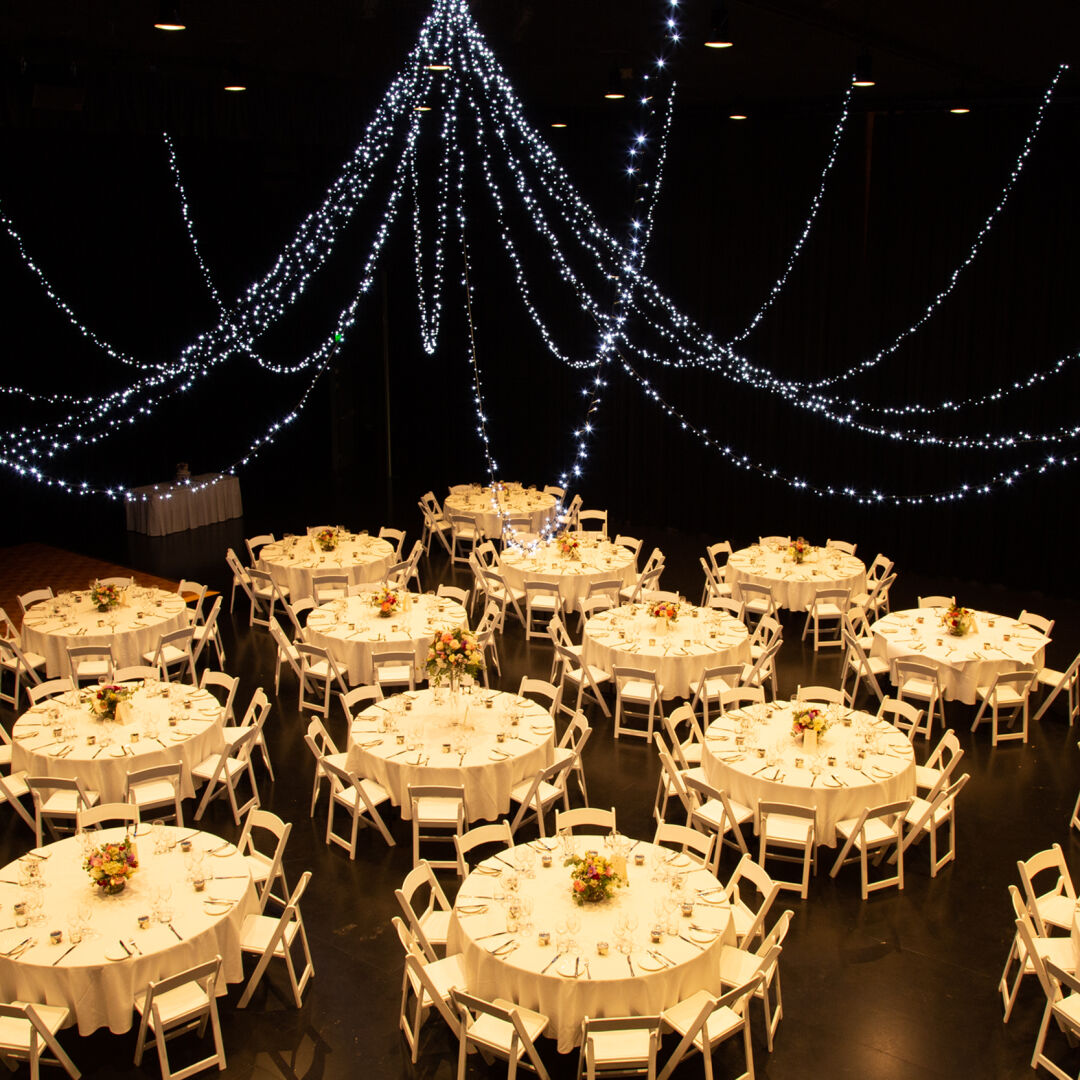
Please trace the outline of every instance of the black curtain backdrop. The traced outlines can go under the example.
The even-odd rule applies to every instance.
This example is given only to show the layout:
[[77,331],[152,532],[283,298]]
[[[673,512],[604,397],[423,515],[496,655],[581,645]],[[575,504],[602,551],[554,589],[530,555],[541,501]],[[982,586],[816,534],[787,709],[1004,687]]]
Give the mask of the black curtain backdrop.
[[[223,296],[231,298],[265,271],[304,215],[314,209],[362,131],[376,101],[265,96],[218,104],[168,87],[99,86],[80,114],[37,111],[9,86],[0,144],[0,198],[58,291],[99,334],[140,358],[171,357],[217,320],[183,227],[160,130],[172,131],[203,252]],[[814,230],[778,302],[740,348],[754,361],[792,378],[825,377],[873,353],[914,322],[962,261],[1018,158],[1037,101],[960,117],[920,112],[853,115]],[[741,544],[773,532],[858,541],[860,555],[888,552],[901,569],[1027,586],[1074,596],[1071,470],[1061,470],[955,504],[897,507],[818,497],[726,462],[671,422],[612,364],[581,489],[586,505],[607,506],[618,527],[662,544],[663,528],[676,527]],[[427,356],[419,343],[411,219],[400,217],[355,329],[300,416],[241,475],[248,524],[278,531],[333,517],[356,527],[419,526],[415,499],[426,490],[483,478],[457,240],[448,249],[443,324],[437,355]],[[948,302],[878,370],[843,384],[852,397],[877,404],[962,398],[1023,377],[1080,347],[1075,248],[1080,237],[1070,161],[1079,131],[1075,106],[1054,106],[1009,204]],[[647,268],[681,309],[724,340],[746,327],[787,261],[825,162],[837,113],[789,108],[737,125],[718,112],[677,112]],[[860,435],[753,389],[701,371],[647,369],[648,376],[688,417],[771,469],[818,484],[917,493],[982,481],[1009,463],[1072,450],[1072,445],[948,452]],[[549,356],[521,305],[481,178],[467,176],[475,336],[496,459],[505,479],[550,483],[571,463],[587,377]],[[169,479],[178,460],[206,472],[238,459],[252,438],[292,408],[307,379],[272,375],[237,358],[199,386],[169,400],[114,441],[55,464],[65,476],[137,484]],[[123,385],[134,376],[71,331],[3,236],[0,275],[5,298],[4,383],[90,394]],[[259,344],[266,357],[286,362],[312,348],[352,293],[386,198],[382,184],[292,313]],[[39,538],[88,549],[123,520],[121,505],[59,494],[3,473],[4,543]],[[635,204],[621,172],[628,126],[596,115],[548,137],[585,196],[612,228],[623,229]],[[1044,387],[956,417],[958,431],[1047,430],[1074,419],[1077,378],[1073,371]],[[512,212],[536,301],[570,354],[584,360],[595,351],[597,332],[560,283],[542,242],[524,238],[520,208]],[[1,403],[6,428],[26,416],[17,397]]]

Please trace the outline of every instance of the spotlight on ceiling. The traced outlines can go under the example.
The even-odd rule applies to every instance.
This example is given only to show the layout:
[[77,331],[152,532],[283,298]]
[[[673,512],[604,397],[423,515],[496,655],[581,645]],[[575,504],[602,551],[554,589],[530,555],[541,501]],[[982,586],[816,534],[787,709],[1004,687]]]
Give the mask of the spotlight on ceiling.
[[739,121],[748,119],[748,115],[744,112],[740,110],[736,110],[729,114],[729,119]]
[[617,66],[612,66],[608,76],[604,98],[608,100],[623,100],[626,96],[625,82],[632,78],[632,69],[621,69]]
[[949,109],[949,113],[956,115],[964,115],[970,113],[970,107],[958,105]]
[[705,47],[716,49],[730,48],[734,45],[731,35],[729,14],[727,4],[722,0],[713,6],[709,27],[704,42]]
[[450,65],[445,63],[437,62],[433,62],[426,65],[426,70],[434,72],[444,72],[450,70]]
[[186,29],[186,24],[180,15],[178,3],[161,2],[159,5],[158,18],[154,23],[154,28],[165,31],[180,31]]
[[568,125],[564,122],[552,122],[550,126],[556,129],[565,129]]
[[857,55],[853,82],[854,86],[862,88],[872,87],[876,84],[872,73],[873,69],[871,54],[867,51],[862,51]]
[[223,77],[223,90],[229,92],[243,92],[247,90],[247,80],[243,77],[238,69],[230,66],[225,69]]

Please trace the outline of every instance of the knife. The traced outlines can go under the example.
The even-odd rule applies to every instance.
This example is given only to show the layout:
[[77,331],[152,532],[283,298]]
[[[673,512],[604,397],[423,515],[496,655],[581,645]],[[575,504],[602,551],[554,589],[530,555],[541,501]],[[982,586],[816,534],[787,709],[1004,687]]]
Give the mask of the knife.
[[52,966],[56,966],[72,951],[76,948],[78,943],[74,943],[64,953],[52,962]]

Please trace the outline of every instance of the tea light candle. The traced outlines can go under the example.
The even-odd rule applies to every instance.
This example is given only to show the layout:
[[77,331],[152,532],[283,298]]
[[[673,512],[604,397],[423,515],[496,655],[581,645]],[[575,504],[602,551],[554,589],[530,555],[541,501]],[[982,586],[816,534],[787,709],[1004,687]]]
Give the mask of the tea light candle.
[[505,733],[500,731],[496,733],[496,743],[504,743],[506,738]]
[[52,735],[54,739],[60,739],[63,734],[63,727],[54,727],[52,730]]
[[542,947],[546,947],[550,945],[551,937],[550,931],[542,930],[538,934],[538,944]]
[[442,752],[445,754],[449,754],[451,750],[451,744],[448,742],[442,744]]
[[634,858],[634,862],[636,866],[643,866],[645,863],[645,853],[635,853]]
[[180,842],[181,851],[185,853],[191,851],[192,847],[192,841],[189,839],[182,839]]
[[139,742],[140,736],[138,732],[133,731],[130,735],[130,742],[133,744]]
[[489,697],[485,702],[485,709],[493,709],[493,699]]
[[15,925],[18,927],[24,927],[28,925],[27,906],[25,902],[16,902],[13,906],[15,918]]
[[829,755],[827,758],[827,763],[830,768],[836,766],[837,760],[834,755]]
[[405,741],[405,735],[400,733],[395,736],[395,741],[397,745],[404,745]]
[[50,943],[53,945],[58,945],[62,942],[63,934],[61,930],[57,929],[50,932]]
[[92,734],[86,736],[86,743],[89,747],[95,745],[96,741],[96,736]]
[[150,923],[150,919],[149,915],[143,914],[138,916],[137,920],[138,926],[140,930],[145,930],[149,929]]
[[597,953],[601,957],[609,955],[609,943],[606,941],[597,941],[596,945]]
[[652,926],[650,933],[650,939],[652,943],[661,943],[662,939],[662,928],[659,926]]
[[404,703],[404,707],[405,711],[411,711],[413,706],[412,701],[407,698]]
[[194,891],[201,892],[205,889],[205,876],[195,876],[192,882]]
[[546,853],[541,856],[541,863],[544,868],[551,868],[553,860],[551,853]]
[[692,916],[693,912],[693,902],[689,900],[684,900],[681,904],[681,913],[683,917],[688,918]]

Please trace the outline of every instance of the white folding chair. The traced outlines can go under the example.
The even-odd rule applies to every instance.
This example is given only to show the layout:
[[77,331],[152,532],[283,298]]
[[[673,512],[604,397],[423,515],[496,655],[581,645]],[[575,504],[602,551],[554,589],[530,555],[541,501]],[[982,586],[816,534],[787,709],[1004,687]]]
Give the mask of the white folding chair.
[[[239,678],[222,671],[217,671],[207,668],[201,672],[199,684],[200,688],[211,692],[222,709],[224,723],[227,725],[235,723],[234,701],[239,684]],[[224,691],[223,697],[213,693],[217,688]]]
[[232,743],[239,739],[247,729],[254,728],[256,732],[252,753],[257,746],[272,783],[275,778],[265,734],[265,725],[271,709],[271,705],[263,688],[257,688],[253,694],[248,707],[239,724],[225,727],[223,733],[226,743]]
[[406,534],[405,530],[400,530],[384,526],[379,528],[378,535],[378,539],[385,540],[394,547],[395,555],[395,559],[399,561],[403,558],[403,547]]
[[555,835],[561,835],[565,833],[573,835],[575,830],[590,831],[598,830],[605,834],[616,832],[616,815],[614,807],[609,810],[589,807],[582,807],[568,810],[556,808],[555,821]]
[[183,682],[185,670],[192,686],[197,685],[198,681],[193,650],[194,628],[189,626],[160,635],[156,649],[143,653],[143,660],[159,669],[164,680],[169,682],[175,668],[176,681]]
[[[879,680],[890,674],[890,664],[885,658],[869,655],[865,652],[857,637],[845,626],[842,630],[842,636],[846,649],[842,670],[840,687],[844,692],[848,706],[853,709],[864,681],[880,703],[886,696]],[[850,690],[847,686],[849,675],[852,679]]]
[[712,1080],[712,1055],[719,1044],[741,1034],[746,1065],[743,1077],[752,1079],[754,1075],[753,1052],[749,1021],[749,1000],[761,983],[762,977],[760,973],[745,983],[723,994],[718,998],[702,989],[662,1013],[663,1026],[682,1037],[660,1074],[659,1080],[668,1080],[676,1066],[693,1050],[702,1054],[706,1080]]
[[1069,725],[1072,726],[1080,712],[1080,653],[1065,670],[1061,671],[1045,667],[1038,670],[1036,674],[1036,681],[1039,686],[1048,688],[1049,692],[1034,716],[1035,723],[1040,721],[1055,699],[1064,691],[1066,696]]
[[[276,605],[289,597],[289,591],[287,587],[278,586],[269,573],[253,568],[246,568],[244,572],[247,580],[246,590],[251,601],[251,609],[249,619],[249,626],[268,626],[268,620],[274,617]],[[241,586],[245,585],[242,579]]]
[[[1034,974],[1042,981],[1044,973],[1042,969],[1045,962],[1056,962],[1063,968],[1074,971],[1076,964],[1073,944],[1065,937],[1050,937],[1040,934],[1035,926],[1019,892],[1011,883],[1008,887],[1010,899],[1013,905],[1016,929],[998,987],[1001,994],[1004,1013],[1002,1021],[1008,1023],[1024,978]],[[1011,969],[1015,961],[1017,969],[1010,982]]]
[[[956,857],[956,841],[955,808],[956,798],[971,777],[966,772],[955,782],[931,793],[932,797],[927,799],[915,797],[906,817],[906,830],[902,847],[903,851],[928,834],[930,842],[929,851],[931,877],[936,877],[937,872]],[[938,830],[946,825],[949,829],[948,844],[943,855],[938,856]],[[895,853],[890,859],[896,858]]]
[[[0,638],[0,700],[18,709],[21,685],[24,678],[28,689],[41,684],[41,673],[46,666],[46,657],[32,652],[24,652],[16,639]],[[10,672],[12,677],[12,687],[10,693],[4,691],[2,687],[3,674]]]
[[767,1049],[772,1052],[777,1029],[783,1014],[782,994],[780,981],[779,958],[794,912],[789,909],[784,911],[757,949],[753,953],[728,944],[721,947],[720,978],[722,986],[739,986],[760,973],[761,981],[753,997],[762,999]]
[[[166,978],[152,981],[144,992],[135,995],[134,1008],[141,1018],[134,1056],[135,1066],[141,1065],[148,1035],[152,1034],[155,1041],[163,1080],[181,1080],[215,1065],[223,1072],[227,1067],[217,1007],[216,992],[221,973],[221,958],[219,954],[213,959]],[[168,1057],[167,1042],[183,1034],[196,1032],[199,1038],[204,1038],[208,1022],[211,1029],[215,1052],[174,1072]]]
[[37,603],[55,598],[51,587],[44,587],[21,594],[17,596],[18,601],[23,614],[25,616],[30,607]]
[[636,1075],[652,1080],[656,1078],[661,1019],[660,1015],[611,1017],[599,1018],[586,1015],[583,1020],[576,1080],[594,1080],[598,1077]]
[[[54,839],[58,838],[56,823],[61,823],[74,831],[76,825],[78,812],[96,805],[101,800],[98,791],[86,789],[78,778],[24,776],[25,785],[32,794],[35,811],[35,830],[37,847],[43,846],[43,824]],[[5,779],[11,786],[15,779],[14,775]]]
[[182,777],[183,765],[178,762],[130,771],[125,777],[124,800],[136,806],[140,815],[155,811],[164,820],[173,817],[176,827],[183,827],[182,794]]
[[[704,736],[693,710],[689,704],[685,703],[672,711],[670,715],[661,715],[662,726],[672,747],[673,753],[677,755],[681,768],[688,768],[701,765]],[[688,737],[684,739],[680,734],[679,729],[682,724],[686,724]]]
[[765,616],[769,616],[779,621],[778,613],[774,597],[770,587],[748,582],[743,582],[739,584],[740,597],[744,605],[744,618],[747,625],[751,626],[752,622]]
[[[283,907],[288,903],[289,890],[283,864],[283,856],[292,828],[292,822],[287,823],[271,812],[252,807],[248,812],[239,838],[236,845],[238,851],[244,859],[258,892],[260,913],[264,913],[268,902],[272,898]],[[255,838],[264,831],[273,838],[273,851],[267,852],[259,849]],[[281,882],[281,894],[277,895],[272,891],[277,880]]]
[[[271,961],[278,958],[284,961],[294,1002],[298,1009],[302,1007],[302,992],[315,971],[299,905],[311,877],[311,871],[305,871],[280,917],[274,918],[259,913],[246,916],[240,932],[240,948],[243,953],[259,956],[258,963],[237,1005],[238,1009],[246,1007]],[[297,940],[301,943],[304,965],[298,978],[293,957],[293,950]]]
[[690,684],[693,694],[689,707],[696,712],[700,704],[702,712],[702,724],[706,729],[709,724],[709,706],[717,701],[720,694],[739,686],[745,665],[741,664],[731,664],[705,668],[697,681]]
[[[240,827],[242,815],[252,806],[259,807],[259,794],[251,759],[251,754],[258,732],[258,728],[250,727],[241,732],[235,741],[228,742],[220,753],[207,758],[191,768],[192,779],[205,782],[205,789],[195,814],[195,821],[201,820],[210,801],[224,793],[228,798],[236,826]],[[246,773],[250,786],[252,795],[242,806],[237,802],[237,790]]]
[[416,682],[415,654],[412,649],[402,649],[399,645],[392,644],[372,646],[372,683],[384,691],[388,687],[397,687],[402,690],[414,691]]
[[896,698],[884,697],[880,703],[876,718],[888,722],[907,735],[909,741],[913,742],[917,734],[922,731],[924,738],[929,738],[930,731],[926,711],[915,708],[911,703],[902,701]]
[[938,595],[931,595],[924,597],[919,595],[917,605],[919,609],[934,608],[943,608],[947,609],[951,607],[955,604],[955,598],[952,596]]
[[457,870],[459,877],[464,878],[472,871],[466,856],[479,846],[495,845],[501,848],[514,847],[514,842],[508,819],[504,819],[497,824],[479,825],[453,837],[457,858]]
[[518,806],[510,826],[514,836],[523,824],[536,819],[541,837],[545,837],[545,815],[556,803],[561,801],[564,809],[570,809],[567,785],[567,775],[573,765],[564,759],[541,769],[531,778],[520,782],[511,789],[511,804]]
[[[1027,744],[1029,721],[1029,696],[1035,680],[1035,671],[1030,668],[1009,672],[998,672],[990,686],[976,686],[976,697],[981,703],[971,727],[972,733],[976,730],[989,708],[991,715],[992,746],[997,746],[999,742],[1018,739]],[[1012,730],[1017,719],[1021,720],[1020,730]],[[1006,722],[1010,730],[1006,732],[1001,731],[1001,724]]]
[[964,755],[964,751],[954,730],[950,728],[944,734],[924,764],[916,765],[915,774],[916,785],[918,789],[932,790],[946,783]]
[[[321,790],[323,779],[328,776],[322,766],[323,758],[330,758],[340,769],[346,769],[347,752],[340,752],[321,720],[314,718],[308,724],[305,740],[315,758],[315,764],[311,806],[308,816],[313,817]],[[331,780],[329,786],[333,789],[334,784]]]
[[530,699],[541,698],[539,702],[552,717],[556,717],[560,700],[560,687],[547,681],[523,676],[517,692],[519,697],[526,697]]
[[[1072,1080],[1071,1075],[1045,1054],[1045,1044],[1051,1018],[1068,1039],[1071,1046],[1080,1038],[1080,980],[1064,965],[1057,964],[1048,958],[1042,965],[1046,980],[1039,978],[1047,1002],[1032,1058],[1032,1067],[1042,1066],[1059,1080]],[[1063,992],[1063,988],[1069,991],[1067,997]]]
[[[412,1063],[417,1063],[420,1031],[433,1006],[446,1023],[456,1039],[460,1034],[459,1021],[451,1005],[450,991],[452,987],[466,985],[460,954],[433,961],[429,960],[419,948],[414,936],[398,915],[391,919],[405,952],[401,1002],[399,1012],[399,1025],[410,1048]],[[411,1025],[409,1019],[409,995],[410,989],[415,1001]]]
[[634,554],[635,563],[639,556],[642,545],[642,540],[628,535],[621,534],[617,534],[613,541],[614,544],[626,548]]
[[[547,621],[556,616],[565,622],[566,614],[564,608],[559,585],[551,582],[534,580],[526,580],[524,584],[525,604],[525,632],[526,640],[545,637]],[[538,618],[543,622],[537,623]]]
[[[559,711],[572,714],[581,711],[584,696],[587,690],[592,700],[599,705],[604,716],[609,718],[611,714],[600,689],[600,685],[611,681],[612,675],[600,668],[584,664],[580,656],[567,647],[556,642],[554,645],[555,653],[559,660],[560,668],[558,685],[560,693]],[[577,694],[573,705],[566,704],[568,697],[563,693],[568,682],[573,686],[577,685]]]
[[67,1022],[70,1014],[68,1008],[61,1006],[18,1001],[11,1003],[0,1002],[0,1055],[13,1071],[10,1061],[28,1061],[32,1080],[38,1080],[41,1065],[60,1065],[73,1080],[79,1080],[81,1072],[56,1039],[56,1034]]
[[[406,876],[400,888],[395,890],[395,895],[407,923],[421,950],[428,959],[432,961],[437,960],[436,947],[445,948],[448,938],[452,907],[431,866],[422,859]],[[426,893],[426,903],[421,911],[419,901]]]
[[348,574],[330,570],[313,572],[311,576],[312,597],[316,606],[320,606],[333,601],[346,598],[349,594],[350,581]]
[[[835,878],[843,864],[857,859],[860,863],[861,875],[861,897],[865,902],[869,893],[895,885],[902,891],[904,886],[903,850],[902,846],[904,825],[911,803],[911,798],[864,809],[856,819],[843,819],[837,823],[836,831],[844,842],[829,874]],[[898,854],[895,873],[870,881],[868,863],[871,852],[876,854],[875,865],[879,865],[890,847],[895,847]],[[852,847],[857,852],[849,858]]]
[[[607,538],[608,511],[596,509],[580,509],[577,514],[576,528],[579,533],[594,533],[605,539]],[[593,528],[593,523],[597,523],[597,527]]]
[[[621,734],[643,737],[651,742],[655,719],[664,715],[662,706],[663,688],[655,671],[651,670],[615,665],[612,670],[616,696],[614,724],[614,738],[618,739]],[[624,724],[625,717],[636,717],[646,719],[645,730]]]
[[933,729],[935,713],[939,714],[943,728],[947,726],[944,711],[944,690],[942,685],[940,669],[934,664],[925,662],[916,657],[897,657],[892,662],[891,680],[896,690],[896,697],[904,702],[910,699],[926,703],[926,724],[925,733],[928,738]]
[[245,540],[245,545],[248,552],[251,566],[255,566],[258,561],[258,551],[267,544],[272,544],[277,542],[273,533],[268,534],[262,534]]
[[[842,588],[821,588],[816,591],[807,612],[801,639],[805,641],[809,628],[813,623],[813,640],[815,653],[823,646],[842,646],[844,625],[847,610],[850,604],[850,590]],[[823,639],[820,634],[822,623],[835,624],[837,635],[835,639]]]
[[714,861],[715,834],[702,832],[689,826],[659,821],[654,832],[653,842],[654,846],[675,845],[677,849],[676,854],[682,854],[706,869],[710,869]]
[[513,1080],[518,1064],[530,1064],[540,1080],[551,1080],[534,1042],[548,1026],[549,1020],[544,1015],[508,1002],[490,1002],[455,987],[449,991],[460,1016],[459,1039],[458,1078],[464,1080],[466,1073],[466,1060],[471,1046],[488,1056],[494,1056],[508,1061],[508,1080]]
[[[764,924],[780,889],[780,883],[774,881],[765,869],[755,862],[750,854],[744,854],[731,877],[724,887],[724,897],[728,902],[739,948],[748,949],[765,934]],[[752,889],[760,896],[756,907],[752,906],[746,894]]]
[[687,824],[705,831],[714,832],[717,836],[716,861],[718,865],[721,845],[728,844],[746,855],[749,850],[742,831],[745,826],[752,826],[754,821],[754,810],[731,799],[728,793],[711,785],[702,777],[689,774],[682,778],[691,801],[690,814]]
[[[395,846],[395,842],[378,811],[378,807],[390,801],[389,793],[375,781],[368,778],[361,778],[354,772],[348,771],[327,757],[321,757],[320,764],[330,782],[330,798],[325,839],[326,844],[335,843],[348,851],[350,859],[355,859],[358,829],[374,826],[389,846]],[[335,809],[340,806],[351,815],[351,832],[348,838],[333,832]]]
[[271,618],[268,625],[271,637],[276,646],[275,673],[274,687],[276,696],[279,692],[281,667],[283,662],[287,662],[292,668],[300,686],[300,693],[303,694],[303,677],[299,653],[296,647],[282,629],[276,618]]
[[[783,861],[792,861],[802,864],[801,880],[797,882],[774,879],[781,888],[798,891],[803,899],[807,899],[810,873],[817,870],[818,842],[816,831],[816,810],[812,807],[763,800],[759,800],[757,810],[759,837],[758,863],[764,867],[768,857]],[[797,855],[787,854],[793,851],[801,852]]]
[[430,547],[432,538],[437,537],[445,549],[448,555],[453,555],[453,551],[447,535],[451,530],[451,523],[446,517],[441,506],[433,492],[429,491],[421,499],[418,503],[423,519],[422,541],[424,545],[426,555],[430,556]]
[[[298,707],[301,713],[307,710],[319,712],[325,719],[329,717],[331,693],[335,692],[343,694],[348,692],[348,687],[333,656],[327,649],[304,642],[298,642],[293,645],[300,663],[298,702]],[[316,693],[321,687],[322,693],[321,705],[317,697],[308,697],[312,693]]]
[[115,667],[111,645],[88,645],[86,646],[66,646],[66,652],[68,663],[68,675],[75,687],[79,687],[84,682],[98,682],[101,678],[111,683]]
[[12,809],[27,825],[36,837],[38,830],[35,820],[35,816],[31,814],[21,800],[28,795],[32,795],[31,791],[27,784],[27,779],[25,771],[21,770],[10,774],[0,773],[0,805],[9,805]]
[[801,686],[797,687],[795,700],[799,703],[844,706],[846,702],[846,697],[842,690],[825,686]]
[[451,559],[454,564],[462,563],[468,564],[468,553],[464,553],[464,546],[468,545],[469,553],[475,550],[476,546],[485,539],[483,530],[474,518],[464,515],[449,514],[451,541]]
[[108,803],[99,803],[93,806],[76,810],[75,829],[76,834],[91,830],[99,830],[103,824],[109,827],[124,825],[126,829],[139,824],[141,819],[138,806],[128,802],[112,802]]
[[218,596],[215,600],[211,608],[210,614],[206,617],[205,622],[193,624],[193,659],[196,667],[202,655],[209,645],[213,644],[219,667],[224,668],[225,660],[225,653],[218,622],[224,597]]
[[583,712],[578,712],[573,715],[555,749],[553,761],[570,764],[579,785],[584,805],[588,806],[588,795],[582,755],[585,746],[593,730]]
[[[1051,847],[1025,860],[1018,860],[1017,865],[1027,905],[1038,933],[1047,937],[1056,930],[1071,932],[1076,914],[1077,895],[1060,845],[1056,843]],[[1048,873],[1053,881],[1053,887],[1040,892],[1044,885],[1036,885],[1035,878]]]
[[[409,785],[407,789],[411,815],[413,847],[413,865],[417,866],[421,860],[421,842],[434,841],[452,845],[455,837],[463,835],[468,816],[463,785]],[[456,869],[458,864],[456,857],[436,860],[429,857],[425,859],[432,868]]]

